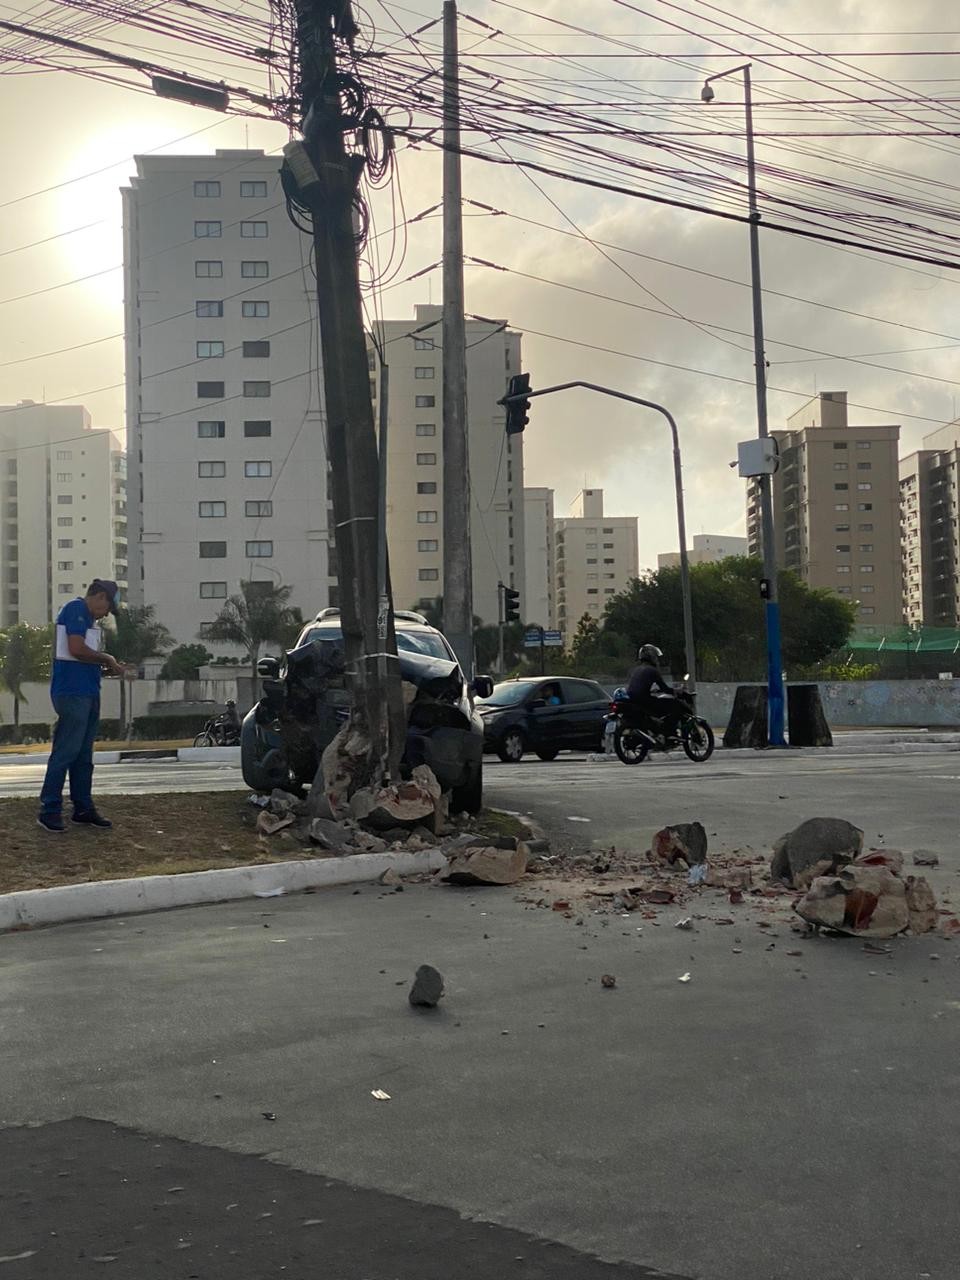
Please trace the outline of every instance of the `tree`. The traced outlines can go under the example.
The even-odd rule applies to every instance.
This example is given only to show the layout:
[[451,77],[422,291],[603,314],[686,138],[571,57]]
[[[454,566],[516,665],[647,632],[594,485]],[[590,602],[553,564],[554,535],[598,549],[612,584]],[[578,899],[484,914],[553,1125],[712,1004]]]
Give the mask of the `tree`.
[[[117,660],[138,669],[149,658],[159,656],[173,645],[173,638],[167,627],[156,619],[154,605],[120,607],[115,616],[115,628],[104,632],[105,640],[104,646]],[[120,680],[120,707],[119,720],[121,734],[125,731],[127,724],[127,681]]]
[[[473,635],[476,666],[478,671],[486,673],[497,669],[499,657],[499,626],[495,624],[482,624],[479,618],[475,618]],[[519,665],[524,655],[523,640],[526,628],[523,622],[515,621],[504,625],[504,662],[506,670],[512,670]]]
[[443,631],[443,601],[441,596],[433,598],[422,598],[413,605],[413,610],[423,615],[429,625]]
[[[758,589],[763,570],[759,560],[747,557],[731,557],[719,562],[690,566],[691,589],[698,674],[701,679],[762,680],[767,667],[764,610]],[[605,612],[604,631],[626,639],[634,647],[646,642],[657,643],[673,661],[676,675],[685,661],[679,567],[654,570],[632,581],[626,589],[611,600]],[[783,655],[786,671],[817,663],[843,645],[853,628],[855,617],[853,605],[825,589],[810,588],[788,570],[779,573]]]
[[19,730],[20,718],[20,703],[27,701],[23,688],[24,683],[45,681],[49,678],[53,629],[21,623],[0,633],[0,687],[6,689],[14,698],[14,725]]
[[217,617],[203,632],[201,638],[241,646],[251,667],[251,674],[256,679],[256,668],[262,645],[272,643],[288,648],[292,646],[304,623],[300,609],[287,604],[293,587],[259,581],[240,581],[240,593],[228,598]]
[[196,680],[198,676],[198,668],[213,661],[213,655],[200,643],[179,645],[168,655],[158,677],[163,680]]
[[599,622],[588,613],[584,613],[579,620],[577,630],[571,646],[571,656],[576,664],[587,663],[597,656],[600,647],[601,633]]

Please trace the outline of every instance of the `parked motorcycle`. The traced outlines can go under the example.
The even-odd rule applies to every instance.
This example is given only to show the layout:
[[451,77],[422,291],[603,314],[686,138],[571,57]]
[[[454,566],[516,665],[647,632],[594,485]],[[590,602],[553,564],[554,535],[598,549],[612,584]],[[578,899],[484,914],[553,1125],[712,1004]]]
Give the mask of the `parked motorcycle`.
[[194,739],[193,747],[235,746],[240,744],[240,723],[234,702],[227,702],[227,711],[206,721],[202,730]]
[[612,702],[609,719],[614,725],[613,736],[614,750],[623,763],[632,765],[641,763],[650,751],[667,752],[681,746],[690,760],[699,763],[707,761],[713,753],[715,744],[713,731],[707,721],[696,715],[693,695],[686,688],[674,688],[675,695],[680,705],[681,714],[675,731],[667,735],[662,719],[640,710],[627,699],[619,698]]

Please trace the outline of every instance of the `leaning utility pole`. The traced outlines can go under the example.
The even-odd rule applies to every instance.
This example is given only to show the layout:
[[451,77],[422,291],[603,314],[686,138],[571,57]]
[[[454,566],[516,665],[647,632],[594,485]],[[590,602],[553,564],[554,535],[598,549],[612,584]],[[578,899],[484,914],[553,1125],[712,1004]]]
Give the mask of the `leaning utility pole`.
[[344,117],[336,40],[350,44],[356,31],[350,3],[343,0],[295,0],[301,79],[302,126],[306,165],[293,143],[286,147],[287,164],[312,217],[328,445],[331,469],[342,632],[352,692],[352,721],[370,741],[366,767],[359,770],[356,785],[398,778],[397,770],[405,739],[405,721],[391,609],[387,611],[386,635],[378,635],[379,582],[378,529],[378,454],[371,399],[360,291],[353,207],[365,157],[345,151],[344,132],[352,126]]
[[444,56],[443,91],[443,320],[442,331],[443,395],[443,627],[468,681],[473,675],[473,611],[471,529],[471,492],[468,443],[464,297],[457,10],[455,0],[445,0],[443,7]]

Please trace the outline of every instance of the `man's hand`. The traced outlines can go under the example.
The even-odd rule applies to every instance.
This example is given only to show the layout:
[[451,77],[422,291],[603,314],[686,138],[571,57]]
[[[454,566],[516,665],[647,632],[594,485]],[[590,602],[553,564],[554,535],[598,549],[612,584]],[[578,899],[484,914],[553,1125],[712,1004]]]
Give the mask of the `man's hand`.
[[110,654],[104,654],[102,664],[106,672],[112,676],[119,677],[124,674],[125,667],[121,664]]

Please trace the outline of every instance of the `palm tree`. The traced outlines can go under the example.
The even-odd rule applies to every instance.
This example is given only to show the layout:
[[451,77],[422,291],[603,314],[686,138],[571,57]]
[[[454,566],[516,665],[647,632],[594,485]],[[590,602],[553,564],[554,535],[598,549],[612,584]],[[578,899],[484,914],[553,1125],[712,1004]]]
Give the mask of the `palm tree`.
[[14,698],[14,726],[19,731],[20,717],[20,703],[27,701],[23,688],[24,683],[44,681],[49,678],[51,657],[52,628],[20,623],[0,633],[0,687],[5,688]]
[[238,645],[244,649],[254,679],[261,648],[264,644],[275,643],[287,649],[293,644],[303,624],[303,618],[299,608],[287,604],[293,587],[259,581],[240,581],[240,593],[227,598],[218,616],[201,634],[202,639]]
[[[105,632],[105,647],[117,660],[139,668],[146,659],[159,656],[174,645],[174,640],[167,627],[156,619],[154,605],[121,607],[115,617],[116,628]],[[120,681],[120,730],[123,734],[127,726],[127,685],[125,680]]]

